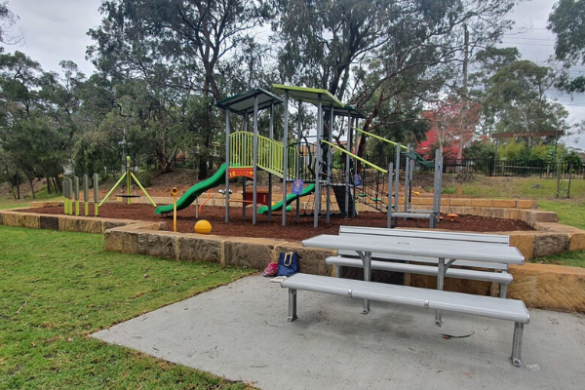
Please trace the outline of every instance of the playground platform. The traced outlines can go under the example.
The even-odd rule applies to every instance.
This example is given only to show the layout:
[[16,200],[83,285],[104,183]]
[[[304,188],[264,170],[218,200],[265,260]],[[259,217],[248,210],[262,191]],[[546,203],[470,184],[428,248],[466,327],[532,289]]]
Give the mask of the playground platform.
[[[240,380],[266,390],[319,389],[455,389],[505,388],[524,389],[581,389],[585,354],[585,315],[531,310],[531,321],[525,331],[523,351],[523,368],[514,368],[508,359],[512,328],[507,322],[445,313],[443,328],[433,326],[434,314],[424,310],[413,309],[396,305],[375,304],[367,316],[360,314],[362,302],[344,297],[312,293],[299,293],[299,320],[287,324],[287,293],[279,286],[259,276],[252,276],[160,309],[95,334],[99,340],[126,346],[172,362],[203,370],[233,380]],[[442,334],[471,337],[444,339]]]

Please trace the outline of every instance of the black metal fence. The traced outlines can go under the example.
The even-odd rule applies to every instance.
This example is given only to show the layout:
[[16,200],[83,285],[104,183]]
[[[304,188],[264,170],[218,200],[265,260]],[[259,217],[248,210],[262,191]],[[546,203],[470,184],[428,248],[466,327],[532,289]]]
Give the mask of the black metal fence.
[[538,176],[542,178],[555,178],[559,175],[563,178],[578,178],[585,179],[585,164],[574,164],[563,162],[550,163],[542,160],[528,161],[495,161],[492,159],[467,159],[463,160],[453,159],[444,159],[444,173],[476,173],[491,176],[523,177],[534,176]]

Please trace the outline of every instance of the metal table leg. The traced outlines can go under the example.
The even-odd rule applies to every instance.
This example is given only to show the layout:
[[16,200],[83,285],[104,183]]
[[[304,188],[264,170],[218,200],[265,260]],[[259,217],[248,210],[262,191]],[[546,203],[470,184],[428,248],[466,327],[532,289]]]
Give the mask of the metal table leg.
[[[445,262],[445,258],[439,258],[438,261],[438,280],[437,289],[439,290],[443,290],[444,288]],[[443,326],[442,325],[442,315],[440,311],[441,310],[436,310],[435,325],[439,327]]]
[[[370,252],[363,252],[365,253],[358,252],[358,253],[362,260],[364,265],[364,281],[368,282],[371,281],[371,269],[372,253]],[[363,308],[362,314],[368,314],[370,310],[370,301],[366,299],[364,299]]]

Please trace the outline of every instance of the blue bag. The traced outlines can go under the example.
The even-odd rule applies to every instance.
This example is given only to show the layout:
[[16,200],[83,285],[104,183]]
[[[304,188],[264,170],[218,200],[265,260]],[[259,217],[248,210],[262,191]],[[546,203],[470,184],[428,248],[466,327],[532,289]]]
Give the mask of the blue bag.
[[286,253],[281,253],[279,257],[278,263],[278,267],[277,276],[286,276],[288,277],[293,275],[298,272],[298,256],[296,252],[288,252]]

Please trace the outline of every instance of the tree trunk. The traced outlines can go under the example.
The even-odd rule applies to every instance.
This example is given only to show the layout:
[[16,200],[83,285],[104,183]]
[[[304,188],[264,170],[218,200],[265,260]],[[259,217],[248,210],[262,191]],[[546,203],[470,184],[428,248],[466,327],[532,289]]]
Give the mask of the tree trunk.
[[51,177],[48,175],[46,175],[46,182],[47,192],[48,194],[52,194],[51,185]]
[[35,194],[33,180],[35,179],[31,179],[29,178],[28,180],[31,188],[32,196],[33,199],[36,199],[36,195]]
[[19,179],[18,172],[15,173],[15,177],[16,189],[17,195],[16,199],[21,199],[20,192],[20,184]]
[[199,161],[199,171],[198,180],[203,180],[203,179],[207,178],[208,174],[207,160],[204,156],[200,156]]
[[55,191],[57,194],[62,192],[62,186],[60,181],[57,177],[53,177],[52,180],[54,185]]

